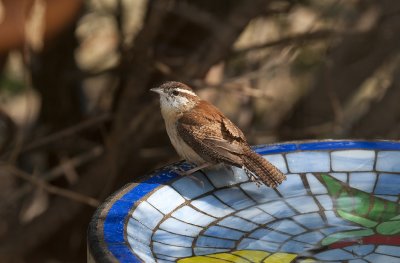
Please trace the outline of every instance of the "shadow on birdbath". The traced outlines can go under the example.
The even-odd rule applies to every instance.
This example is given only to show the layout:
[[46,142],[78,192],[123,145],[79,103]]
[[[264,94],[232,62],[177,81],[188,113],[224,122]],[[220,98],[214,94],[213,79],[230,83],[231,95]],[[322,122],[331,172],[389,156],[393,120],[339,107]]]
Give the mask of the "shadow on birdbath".
[[[141,183],[133,183],[124,187],[108,199],[97,211],[88,229],[88,262],[178,262],[182,263],[201,262],[337,262],[356,260],[360,262],[400,262],[400,208],[399,204],[400,184],[400,142],[390,141],[328,141],[310,141],[258,146],[254,149],[287,175],[287,180],[275,189],[255,185],[241,169],[219,169],[196,173],[191,177],[179,177],[171,166],[158,170]],[[175,164],[185,169],[190,168],[186,163]]]

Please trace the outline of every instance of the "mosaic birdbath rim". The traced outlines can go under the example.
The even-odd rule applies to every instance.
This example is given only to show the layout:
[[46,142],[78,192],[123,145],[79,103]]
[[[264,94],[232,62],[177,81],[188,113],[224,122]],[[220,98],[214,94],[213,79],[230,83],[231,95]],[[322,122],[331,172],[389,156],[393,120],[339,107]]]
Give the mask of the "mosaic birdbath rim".
[[[185,263],[207,261],[218,262],[305,262],[375,262],[383,260],[387,262],[400,262],[400,210],[399,205],[400,183],[400,142],[380,140],[371,141],[355,140],[322,140],[318,141],[301,141],[257,146],[253,148],[288,175],[288,180],[275,190],[263,186],[259,188],[239,169],[232,171],[218,170],[207,173],[199,172],[194,177],[180,177],[168,166],[154,172],[139,183],[130,183],[108,198],[97,210],[88,228],[88,261],[93,262],[177,262]],[[174,164],[187,168],[187,163]]]

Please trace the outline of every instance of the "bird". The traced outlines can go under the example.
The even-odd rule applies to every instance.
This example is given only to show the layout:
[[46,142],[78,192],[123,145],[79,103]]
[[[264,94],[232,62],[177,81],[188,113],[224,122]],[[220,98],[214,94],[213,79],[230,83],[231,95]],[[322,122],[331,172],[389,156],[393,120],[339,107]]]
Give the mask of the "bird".
[[183,83],[175,81],[168,81],[155,88],[151,88],[150,90],[159,94],[161,113],[165,123],[167,133],[173,146],[179,155],[188,162],[198,166],[186,172],[186,175],[211,166],[220,164],[242,168],[245,172],[247,176],[259,186],[263,184],[276,189],[287,177],[276,167],[260,155],[253,151],[247,141],[242,131],[234,124],[216,107],[210,103],[202,99],[187,85]]

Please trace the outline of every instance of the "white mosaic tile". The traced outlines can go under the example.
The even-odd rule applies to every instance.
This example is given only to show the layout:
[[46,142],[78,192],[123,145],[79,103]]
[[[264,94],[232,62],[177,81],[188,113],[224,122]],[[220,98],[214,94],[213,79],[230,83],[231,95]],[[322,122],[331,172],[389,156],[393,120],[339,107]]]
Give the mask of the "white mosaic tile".
[[248,177],[243,170],[236,167],[232,167],[218,166],[218,169],[213,169],[207,170],[207,176],[212,183],[215,187],[220,188],[226,186],[230,186],[239,183],[248,181],[249,179]]
[[191,205],[192,205],[205,213],[218,218],[223,217],[229,214],[234,212],[234,210],[221,202],[216,197],[212,196],[207,196],[193,201],[192,200]]
[[128,242],[133,252],[144,262],[154,263],[156,262],[152,252],[149,245],[144,244],[141,242],[137,240],[132,238],[133,237],[127,236]]
[[316,197],[321,206],[326,210],[332,210],[333,208],[333,203],[331,197],[327,195],[317,195]]
[[154,229],[158,223],[162,220],[163,216],[158,210],[151,205],[145,201],[142,201],[133,212],[132,214],[132,218],[133,218],[140,222],[144,225],[151,229]]
[[224,239],[212,237],[203,236],[199,236],[196,242],[196,246],[201,247],[221,248],[233,248],[235,245],[235,241]]
[[172,188],[169,186],[164,186],[159,189],[150,196],[147,200],[147,202],[148,202],[162,212],[162,213],[167,214],[169,213],[180,205],[185,202],[185,199],[177,192]]
[[296,174],[289,174],[287,175],[288,179],[290,176],[290,180],[287,180],[276,188],[284,197],[301,196],[303,196],[307,194],[305,187],[301,178],[300,175]]
[[244,238],[239,244],[237,248],[239,249],[237,250],[246,250],[244,249],[253,250],[260,250],[264,251],[275,252],[279,250],[280,244],[269,241],[268,242],[251,238]]
[[256,228],[259,227],[255,224],[238,217],[232,216],[225,218],[218,223],[218,225],[219,225],[235,229],[246,232],[251,231]]
[[376,173],[370,172],[355,172],[349,174],[349,185],[354,188],[370,193],[373,191],[375,183],[377,177]]
[[281,197],[276,193],[274,189],[271,188],[264,185],[258,186],[253,182],[248,182],[240,185],[240,189],[241,187],[246,193],[248,195],[254,200],[259,203],[264,203]]
[[296,173],[319,172],[328,172],[330,169],[330,158],[329,153],[325,152],[311,151],[306,151],[300,152],[288,153],[286,156],[287,161],[288,163],[290,173]]
[[214,192],[214,195],[218,197],[221,201],[237,210],[243,209],[247,207],[251,206],[255,204],[255,202],[247,197],[238,187],[230,187],[232,188],[222,189]]
[[285,202],[281,201],[274,201],[265,204],[259,205],[257,207],[262,210],[271,215],[277,218],[283,218],[290,217],[296,214]]
[[167,231],[170,232],[178,234],[187,236],[194,237],[198,235],[202,229],[201,227],[196,226],[188,224],[173,218],[169,218],[164,221],[164,222],[160,224],[159,228]]
[[133,239],[139,240],[141,242],[145,244],[149,245],[151,241],[152,230],[148,228],[142,224],[138,221],[132,218],[131,217],[128,221],[127,228],[127,236]]
[[169,256],[178,257],[188,257],[192,255],[192,248],[182,247],[175,246],[164,244],[159,243],[157,242],[153,242],[153,250],[155,253]]
[[301,214],[293,217],[294,220],[304,226],[310,229],[318,229],[324,227],[326,223],[324,221],[320,215],[321,214],[315,213],[308,213],[306,214]]
[[328,193],[327,189],[326,188],[313,174],[309,173],[308,172],[306,176],[307,178],[308,184],[310,185],[310,189],[313,194],[315,195],[320,194],[324,194]]
[[171,215],[176,218],[182,221],[192,224],[200,226],[204,226],[203,227],[208,225],[212,222],[216,220],[216,218],[210,216],[196,210],[188,206],[183,206],[172,213]]
[[252,207],[245,209],[237,213],[236,212],[236,216],[243,218],[258,224],[265,224],[269,222],[274,220],[274,217],[255,207]]
[[187,247],[191,247],[194,239],[193,237],[189,237],[176,234],[164,231],[159,229],[154,234],[152,238],[152,240],[158,242],[171,245],[178,246]]
[[172,187],[176,190],[186,199],[193,199],[214,189],[214,188],[210,183],[205,177],[205,176],[198,172],[192,175],[188,176],[186,176],[172,183]]
[[347,173],[329,173],[329,175],[340,181],[345,182],[343,183],[347,183]]
[[299,212],[304,213],[314,212],[319,211],[319,208],[312,197],[308,196],[298,196],[300,197],[289,198],[286,200],[289,205]]
[[332,171],[369,171],[373,170],[375,159],[375,152],[371,150],[345,150],[343,151],[334,151],[331,153],[332,163]]

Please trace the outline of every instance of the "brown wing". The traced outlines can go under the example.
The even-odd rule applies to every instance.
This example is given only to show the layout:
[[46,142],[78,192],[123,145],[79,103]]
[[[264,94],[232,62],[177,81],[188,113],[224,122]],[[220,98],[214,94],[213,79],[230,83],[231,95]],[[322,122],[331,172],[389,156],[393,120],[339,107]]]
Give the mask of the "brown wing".
[[177,129],[178,133],[185,142],[189,145],[205,160],[215,163],[222,162],[241,167],[243,163],[241,156],[248,145],[242,132],[231,122],[214,106],[202,100],[191,112],[185,114],[177,121]]

